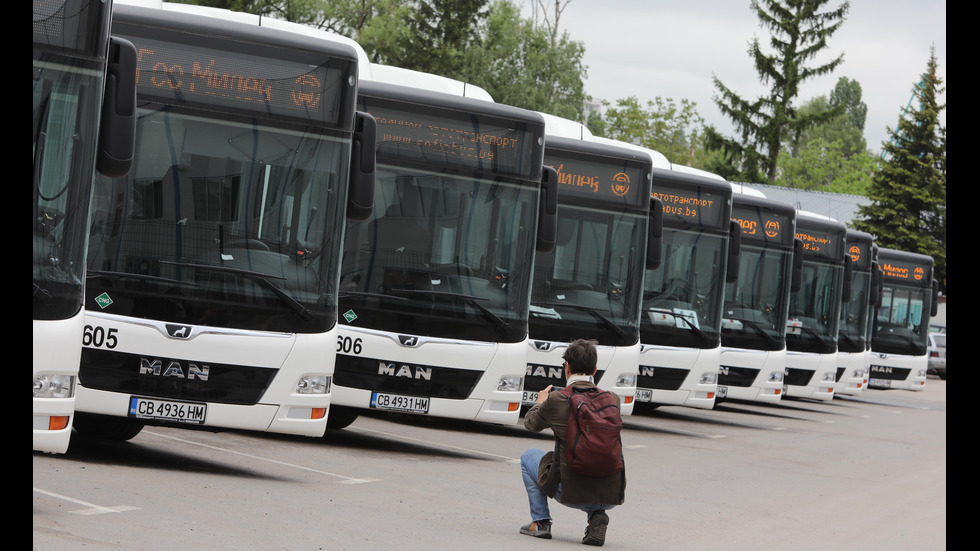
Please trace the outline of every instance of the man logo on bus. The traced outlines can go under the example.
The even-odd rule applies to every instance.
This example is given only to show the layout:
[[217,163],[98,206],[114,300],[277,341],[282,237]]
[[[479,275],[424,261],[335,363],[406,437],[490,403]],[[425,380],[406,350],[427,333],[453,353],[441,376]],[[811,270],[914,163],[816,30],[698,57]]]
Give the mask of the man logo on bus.
[[848,252],[851,256],[852,262],[858,262],[861,256],[861,251],[859,245],[852,245]]
[[627,194],[630,186],[629,177],[624,173],[618,173],[613,176],[612,192],[616,195],[621,197]]
[[166,329],[168,334],[171,338],[186,339],[190,337],[190,333],[191,327],[186,325],[166,324]]
[[770,238],[774,238],[778,236],[780,227],[778,222],[773,220],[768,220],[765,225],[765,232],[766,236]]
[[921,266],[917,266],[914,270],[913,275],[914,279],[918,280],[922,280],[924,276],[924,270]]

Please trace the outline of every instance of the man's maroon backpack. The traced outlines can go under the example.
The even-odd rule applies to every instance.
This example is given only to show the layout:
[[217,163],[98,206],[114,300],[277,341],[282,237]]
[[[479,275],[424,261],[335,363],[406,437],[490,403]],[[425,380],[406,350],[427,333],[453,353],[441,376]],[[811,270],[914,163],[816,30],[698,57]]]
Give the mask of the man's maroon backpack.
[[624,468],[621,439],[622,422],[620,412],[618,398],[610,392],[595,388],[578,390],[568,385],[559,392],[570,401],[570,412],[565,435],[565,452],[567,464],[575,473],[586,476],[606,476],[621,472]]

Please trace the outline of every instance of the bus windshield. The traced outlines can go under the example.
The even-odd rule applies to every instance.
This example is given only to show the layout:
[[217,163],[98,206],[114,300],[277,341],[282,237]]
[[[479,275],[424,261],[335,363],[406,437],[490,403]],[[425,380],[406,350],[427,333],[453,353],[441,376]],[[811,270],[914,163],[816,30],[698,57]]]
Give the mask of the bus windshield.
[[646,213],[635,211],[619,211],[595,208],[574,204],[561,204],[559,211],[558,242],[553,252],[538,255],[535,260],[531,315],[531,335],[536,339],[565,342],[582,337],[594,338],[604,345],[629,346],[638,342],[639,296],[645,246]]
[[836,351],[839,320],[839,306],[844,266],[807,262],[803,266],[802,288],[791,296],[787,327],[786,343],[787,349],[795,351],[828,354]]
[[88,304],[114,303],[113,313],[182,323],[244,329],[306,333],[327,331],[335,322],[334,294],[340,243],[332,237],[342,234],[343,204],[337,199],[347,179],[349,144],[335,134],[311,128],[275,127],[225,116],[219,119],[194,115],[171,106],[147,102],[139,108],[136,163],[128,178],[104,179],[97,183],[89,247]]
[[899,354],[924,355],[927,350],[929,301],[931,289],[890,284],[886,283],[883,290],[882,306],[878,309],[872,348],[876,352]]
[[527,336],[527,300],[533,249],[532,235],[536,214],[538,191],[536,185],[392,166],[379,164],[376,178],[374,215],[366,221],[348,223],[340,289],[340,313],[347,319],[363,318],[374,330],[493,342],[518,342]]
[[746,348],[762,350],[781,350],[785,344],[785,327],[788,304],[789,284],[787,277],[791,272],[793,250],[773,249],[747,245],[743,241],[738,282],[726,284],[722,331],[722,344],[727,347]]
[[869,272],[855,270],[852,274],[851,286],[852,294],[850,301],[842,305],[840,320],[838,347],[841,352],[858,353],[866,350],[869,318],[868,308],[871,279]]
[[695,231],[664,228],[664,258],[662,266],[656,270],[647,270],[644,283],[643,309],[641,316],[641,340],[645,343],[697,348],[713,348],[718,346],[724,280],[723,280],[727,242],[726,236]]
[[102,88],[102,75],[95,64],[65,58],[41,53],[35,48],[33,71],[33,103],[34,229],[33,234],[34,320],[66,319],[79,312],[81,306],[84,264],[85,227],[88,215],[90,181],[94,172],[95,139]]

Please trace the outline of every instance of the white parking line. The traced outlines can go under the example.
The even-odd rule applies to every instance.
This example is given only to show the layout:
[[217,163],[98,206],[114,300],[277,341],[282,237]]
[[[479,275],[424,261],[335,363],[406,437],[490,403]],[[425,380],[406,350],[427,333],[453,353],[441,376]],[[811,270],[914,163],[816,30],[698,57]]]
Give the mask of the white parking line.
[[483,455],[500,459],[510,463],[520,463],[520,459],[468,448],[448,445],[443,443],[425,440],[377,430],[357,427],[359,428],[351,428],[345,429],[352,432],[359,431],[373,433],[407,441],[412,441],[443,448],[456,450],[471,453]]
[[45,495],[80,505],[87,507],[79,510],[68,511],[71,513],[83,515],[89,515],[111,513],[115,513],[139,509],[139,507],[127,506],[122,505],[109,507],[101,506],[59,494],[51,492],[34,487],[32,491]]
[[356,478],[295,464],[285,462],[250,454],[184,439],[151,431],[144,430],[143,433],[192,445],[246,457],[255,460],[293,468],[307,472],[311,472],[327,476],[339,478],[338,483],[345,484],[359,484],[379,481],[381,479],[371,478]]

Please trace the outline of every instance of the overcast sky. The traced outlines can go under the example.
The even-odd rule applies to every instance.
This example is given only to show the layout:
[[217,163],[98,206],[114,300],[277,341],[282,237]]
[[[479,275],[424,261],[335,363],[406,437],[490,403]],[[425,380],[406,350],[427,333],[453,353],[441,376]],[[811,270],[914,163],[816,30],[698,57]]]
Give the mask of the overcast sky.
[[[746,0],[572,0],[561,16],[560,27],[586,46],[585,62],[588,67],[586,90],[594,99],[611,101],[634,95],[644,102],[657,96],[694,100],[707,123],[716,125],[723,134],[732,135],[732,127],[713,102],[712,74],[745,99],[754,99],[765,92],[747,52],[750,39],[757,36],[768,53],[768,32],[760,27]],[[829,47],[815,62],[825,62],[844,52],[844,61],[832,75],[805,82],[796,105],[819,95],[829,95],[840,76],[858,80],[868,111],[865,133],[869,148],[877,152],[887,137],[886,126],[895,127],[900,109],[908,103],[913,87],[926,67],[931,45],[935,45],[940,77],[946,79],[946,2],[934,0],[853,0],[844,25],[829,39]],[[524,0],[526,14],[533,0]]]

